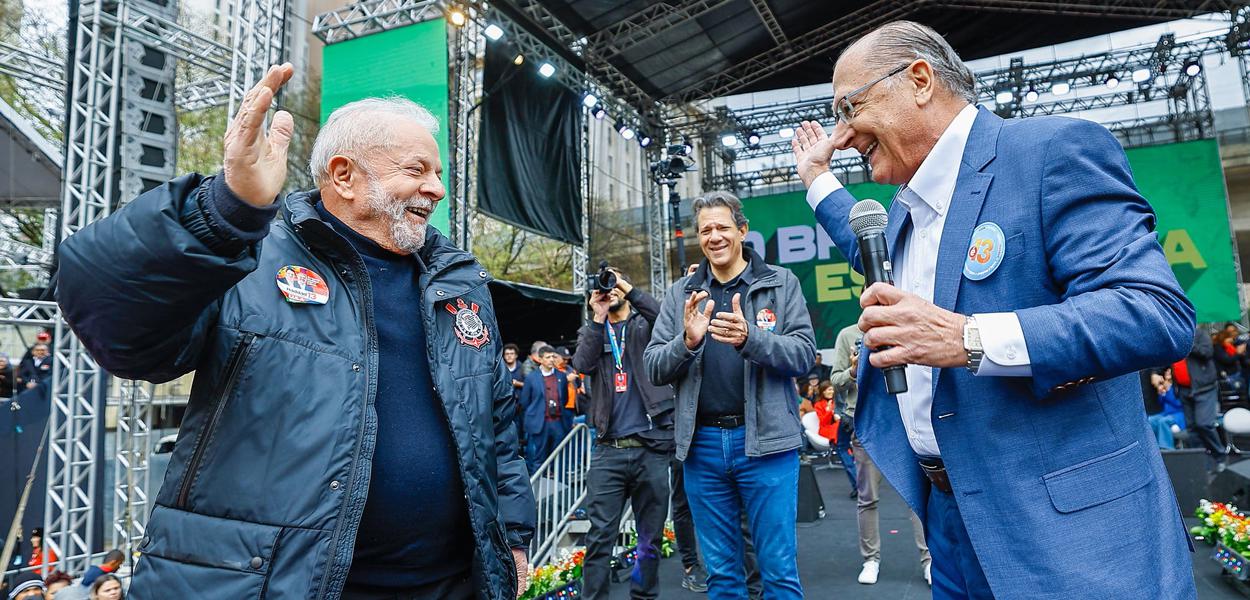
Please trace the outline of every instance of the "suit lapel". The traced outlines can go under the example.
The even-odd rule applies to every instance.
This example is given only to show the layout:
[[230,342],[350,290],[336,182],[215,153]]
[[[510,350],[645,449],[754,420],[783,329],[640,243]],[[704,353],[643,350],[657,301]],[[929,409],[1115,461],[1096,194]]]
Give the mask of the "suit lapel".
[[[962,269],[973,231],[976,227],[993,174],[981,171],[994,159],[998,135],[1004,120],[981,107],[965,147],[955,188],[943,228],[934,282],[934,304],[949,311],[954,311],[963,282]],[[934,369],[932,380],[932,393],[936,392],[942,369]]]
[[886,234],[886,240],[892,262],[897,261],[897,257],[901,256],[902,249],[900,245],[902,235],[906,230],[910,222],[910,213],[903,203],[899,202],[898,197],[904,187],[900,186],[896,192],[890,206]]

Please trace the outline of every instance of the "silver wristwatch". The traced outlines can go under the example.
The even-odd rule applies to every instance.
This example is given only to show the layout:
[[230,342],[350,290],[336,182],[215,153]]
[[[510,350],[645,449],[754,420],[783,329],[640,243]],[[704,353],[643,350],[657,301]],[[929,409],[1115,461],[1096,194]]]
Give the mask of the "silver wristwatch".
[[963,344],[968,356],[967,368],[974,374],[978,371],[984,355],[980,332],[974,317],[968,316],[963,328]]

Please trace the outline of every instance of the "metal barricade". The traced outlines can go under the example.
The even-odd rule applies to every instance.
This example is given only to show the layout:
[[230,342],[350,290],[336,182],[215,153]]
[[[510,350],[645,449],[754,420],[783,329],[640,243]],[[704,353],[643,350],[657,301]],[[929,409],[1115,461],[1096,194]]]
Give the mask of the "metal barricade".
[[536,530],[531,543],[529,561],[532,566],[540,566],[549,561],[567,531],[574,512],[581,504],[587,495],[587,478],[594,441],[589,428],[583,424],[576,424],[531,477],[531,483],[537,504]]

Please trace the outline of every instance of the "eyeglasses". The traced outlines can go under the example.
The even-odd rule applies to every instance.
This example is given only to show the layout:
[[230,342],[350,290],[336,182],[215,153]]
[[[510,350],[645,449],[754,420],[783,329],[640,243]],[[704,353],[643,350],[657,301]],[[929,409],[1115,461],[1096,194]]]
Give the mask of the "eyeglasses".
[[878,83],[903,71],[911,65],[911,62],[900,66],[867,84],[860,87],[852,91],[835,101],[835,109],[834,113],[835,121],[835,126],[840,122],[850,122],[854,116],[856,108],[850,99],[865,92]]

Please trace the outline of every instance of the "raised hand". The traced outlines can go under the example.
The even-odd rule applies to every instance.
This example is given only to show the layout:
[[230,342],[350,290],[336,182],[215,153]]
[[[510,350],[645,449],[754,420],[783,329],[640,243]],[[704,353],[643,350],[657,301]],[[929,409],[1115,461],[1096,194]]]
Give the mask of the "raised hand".
[[228,127],[224,139],[223,167],[225,180],[231,191],[242,200],[254,206],[265,207],[273,203],[283,187],[287,173],[287,150],[294,128],[292,116],[287,111],[278,111],[273,118],[267,135],[263,129],[265,116],[276,94],[291,77],[294,70],[290,63],[271,67],[257,85],[246,93],[233,120]]
[[684,333],[685,343],[688,349],[693,350],[701,344],[711,321],[711,316],[715,307],[715,301],[708,300],[705,307],[701,312],[697,304],[708,297],[708,293],[703,291],[691,293],[685,304]]
[[604,323],[608,315],[611,303],[611,298],[609,294],[597,291],[592,294],[590,301],[590,305],[593,315],[593,321],[598,324]]
[[735,294],[731,299],[732,312],[720,312],[715,314],[716,318],[710,322],[708,329],[715,341],[729,344],[737,348],[742,346],[746,341],[749,334],[749,328],[740,306],[740,294]]
[[805,186],[809,187],[818,175],[828,171],[832,155],[837,146],[834,139],[827,135],[818,122],[804,121],[795,130],[795,134],[792,140],[792,148],[795,159],[796,169]]

